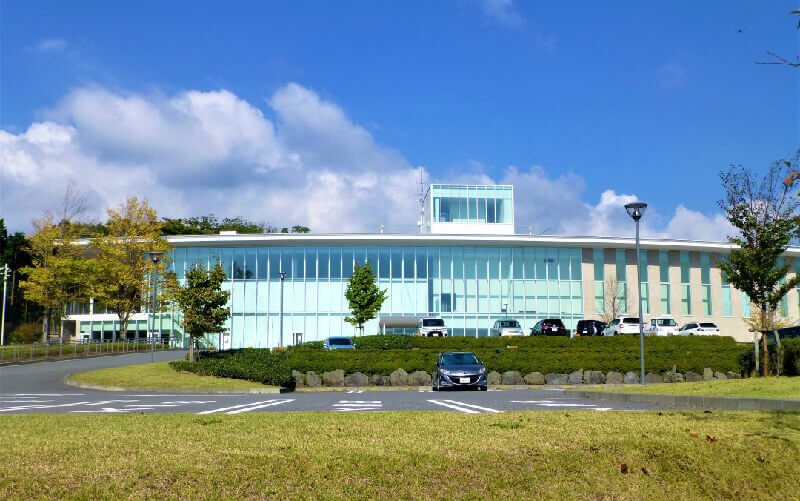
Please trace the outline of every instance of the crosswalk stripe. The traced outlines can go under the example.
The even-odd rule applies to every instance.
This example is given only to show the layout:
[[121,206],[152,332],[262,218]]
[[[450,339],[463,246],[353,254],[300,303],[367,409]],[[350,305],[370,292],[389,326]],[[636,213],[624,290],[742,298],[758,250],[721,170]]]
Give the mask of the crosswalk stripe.
[[236,414],[244,412],[248,412],[259,409],[271,406],[279,405],[291,402],[294,399],[287,399],[283,400],[273,401],[268,403],[264,403],[260,405],[256,405],[249,407],[242,408],[226,412],[226,414]]
[[444,401],[434,400],[428,400],[428,402],[438,405],[454,409],[465,413],[469,413],[476,414],[480,413],[479,411],[451,404]]
[[445,400],[443,401],[463,406],[489,412],[499,413],[503,411],[486,407],[482,407],[477,405],[456,401],[450,400]]

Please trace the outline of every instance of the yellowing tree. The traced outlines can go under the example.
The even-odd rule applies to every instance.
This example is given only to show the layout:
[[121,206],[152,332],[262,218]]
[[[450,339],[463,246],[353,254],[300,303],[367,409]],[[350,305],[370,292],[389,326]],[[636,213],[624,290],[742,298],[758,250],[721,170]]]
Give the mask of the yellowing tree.
[[34,233],[29,237],[27,249],[34,265],[21,270],[27,279],[20,283],[25,298],[40,305],[44,309],[42,342],[46,342],[52,330],[53,320],[63,320],[64,305],[73,301],[87,301],[91,290],[92,274],[91,262],[87,257],[87,245],[72,244],[73,237],[72,226],[64,219],[57,223],[52,215],[48,213],[34,222]]
[[[131,197],[114,208],[108,209],[108,234],[94,239],[92,245],[96,253],[94,291],[95,302],[116,313],[120,321],[119,330],[115,335],[115,340],[120,333],[125,338],[130,316],[152,302],[147,298],[151,290],[151,280],[153,265],[148,253],[154,251],[165,253],[171,251],[167,241],[161,237],[162,223],[158,221],[157,211],[149,206],[148,201]],[[159,277],[163,277],[167,259],[162,259],[159,263],[157,269]]]

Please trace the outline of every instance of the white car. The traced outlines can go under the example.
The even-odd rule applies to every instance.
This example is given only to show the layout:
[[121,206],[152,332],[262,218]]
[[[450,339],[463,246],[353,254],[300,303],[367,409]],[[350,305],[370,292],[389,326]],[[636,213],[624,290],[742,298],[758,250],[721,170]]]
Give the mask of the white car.
[[502,320],[497,320],[491,329],[490,333],[490,337],[520,336],[524,335],[522,328],[517,320],[509,319]]
[[621,317],[611,321],[603,331],[603,335],[607,336],[622,335],[637,335],[640,333],[639,326],[639,317]]
[[418,335],[426,337],[448,337],[448,330],[442,318],[424,318],[419,321],[418,328]]
[[684,325],[680,330],[679,334],[684,336],[699,335],[720,335],[719,328],[714,323],[708,322],[691,322]]
[[678,324],[670,317],[655,317],[650,320],[650,325],[645,328],[645,335],[667,336],[676,335],[679,333]]

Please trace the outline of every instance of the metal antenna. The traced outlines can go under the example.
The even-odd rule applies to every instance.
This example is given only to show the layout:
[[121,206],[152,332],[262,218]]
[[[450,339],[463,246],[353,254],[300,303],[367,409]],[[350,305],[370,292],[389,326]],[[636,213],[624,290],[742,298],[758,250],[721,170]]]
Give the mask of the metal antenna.
[[423,233],[424,229],[425,203],[424,175],[422,169],[420,169],[420,184],[419,201],[420,207],[419,214],[420,216],[418,224],[420,233]]

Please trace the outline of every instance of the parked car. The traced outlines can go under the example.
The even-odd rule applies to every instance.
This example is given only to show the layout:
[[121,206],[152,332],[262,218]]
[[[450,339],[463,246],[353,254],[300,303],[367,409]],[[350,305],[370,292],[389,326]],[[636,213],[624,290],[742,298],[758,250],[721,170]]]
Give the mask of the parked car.
[[679,334],[684,336],[699,335],[719,335],[720,333],[719,329],[714,323],[708,322],[690,322],[681,327]]
[[539,335],[560,336],[569,336],[569,332],[566,328],[561,319],[545,319],[536,323],[531,330],[531,336]]
[[[777,333],[781,342],[787,339],[800,338],[800,326],[794,326],[777,330]],[[776,340],[775,331],[766,333],[762,333],[762,336],[767,335],[767,344],[777,344]],[[763,342],[759,337],[759,343]]]
[[502,320],[497,320],[494,324],[490,331],[490,337],[520,336],[525,335],[518,321],[511,319],[504,319]]
[[418,330],[418,335],[428,337],[446,337],[448,334],[448,330],[442,318],[424,318],[419,321]]
[[645,328],[645,335],[667,336],[676,335],[679,333],[678,324],[670,317],[652,317],[649,326]]
[[432,382],[432,391],[439,391],[445,389],[475,389],[483,391],[487,391],[487,378],[486,369],[474,354],[469,352],[449,352],[440,354],[437,361]]
[[611,321],[603,332],[605,336],[623,335],[626,334],[637,335],[640,333],[639,324],[639,317],[621,317]]
[[594,336],[601,335],[606,326],[604,322],[597,320],[580,320],[577,324],[575,331],[575,336]]
[[336,349],[353,349],[357,347],[349,337],[328,337],[325,341],[323,346],[324,350],[328,351]]

